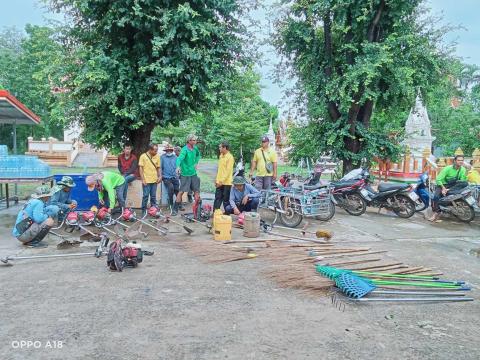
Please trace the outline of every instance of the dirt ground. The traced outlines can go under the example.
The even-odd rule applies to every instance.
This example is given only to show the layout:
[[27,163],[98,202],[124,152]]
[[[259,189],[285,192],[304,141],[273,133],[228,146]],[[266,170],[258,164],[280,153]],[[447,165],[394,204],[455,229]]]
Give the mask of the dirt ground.
[[[480,359],[480,290],[480,260],[475,249],[480,248],[480,224],[465,225],[446,220],[438,224],[427,224],[419,214],[407,221],[390,215],[371,212],[361,217],[352,217],[339,210],[335,218],[326,224],[314,223],[311,227],[321,226],[334,232],[333,242],[344,245],[369,246],[376,250],[388,250],[391,257],[410,265],[422,265],[443,271],[446,277],[468,281],[472,286],[473,303],[417,304],[377,303],[347,304],[343,312],[332,306],[330,297],[306,295],[294,289],[284,289],[261,275],[266,263],[262,258],[221,264],[206,264],[181,247],[187,236],[177,232],[164,238],[152,236],[143,242],[145,246],[155,250],[155,256],[145,258],[138,268],[116,273],[107,270],[105,257],[52,260],[18,261],[12,267],[0,266],[0,284],[1,288],[0,359],[320,359]],[[58,239],[52,236],[48,238],[49,248],[40,250],[23,249],[9,233],[18,208],[0,211],[0,255],[63,253],[76,250],[55,250]],[[194,225],[195,239],[211,237],[202,226]],[[80,250],[94,250],[93,246],[82,246]]]

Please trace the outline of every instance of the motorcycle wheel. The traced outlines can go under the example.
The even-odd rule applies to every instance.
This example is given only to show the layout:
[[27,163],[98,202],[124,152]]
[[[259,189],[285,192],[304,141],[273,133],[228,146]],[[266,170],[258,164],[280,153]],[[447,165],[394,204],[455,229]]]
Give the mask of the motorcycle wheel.
[[303,220],[303,216],[295,211],[295,205],[290,199],[286,198],[285,198],[281,200],[282,202],[285,213],[281,213],[280,215],[280,219],[283,224],[288,227],[293,228],[297,227],[302,221]]
[[426,209],[427,207],[427,205],[419,198],[415,203],[415,210],[416,212],[420,212]]
[[460,220],[460,221],[468,223],[472,221],[475,217],[475,212],[473,208],[465,201],[462,199],[455,201],[457,211],[452,212],[452,214]]
[[412,217],[415,213],[416,209],[415,203],[408,196],[400,194],[395,196],[395,200],[398,205],[392,209],[396,215],[402,218],[408,218]]
[[335,204],[332,202],[330,202],[328,212],[324,215],[319,215],[315,216],[316,221],[317,220],[324,221],[329,221],[335,214]]
[[347,194],[345,197],[346,206],[344,207],[345,211],[351,215],[355,216],[359,216],[365,213],[366,209],[366,203],[364,199],[362,198],[360,194],[354,193],[352,194]]

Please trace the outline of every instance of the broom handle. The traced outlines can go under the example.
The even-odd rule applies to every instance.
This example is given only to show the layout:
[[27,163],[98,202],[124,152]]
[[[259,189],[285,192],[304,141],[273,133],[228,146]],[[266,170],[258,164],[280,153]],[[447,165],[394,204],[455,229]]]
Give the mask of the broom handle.
[[456,302],[473,301],[473,298],[463,297],[426,297],[422,298],[421,296],[417,298],[369,298],[351,299],[351,301],[364,302],[378,301],[383,302],[403,302],[401,301],[410,302],[421,301],[434,302],[441,301]]
[[374,280],[370,280],[376,285],[396,285],[413,286],[430,287],[447,288],[456,289],[460,290],[464,288],[458,285],[439,283],[423,282],[411,282],[405,281],[407,282],[399,281],[388,281],[378,280],[372,279]]
[[447,296],[464,296],[466,295],[462,293],[452,292],[448,292],[420,291],[399,291],[379,290],[375,290],[370,293],[373,294],[391,294],[412,295],[426,295]]

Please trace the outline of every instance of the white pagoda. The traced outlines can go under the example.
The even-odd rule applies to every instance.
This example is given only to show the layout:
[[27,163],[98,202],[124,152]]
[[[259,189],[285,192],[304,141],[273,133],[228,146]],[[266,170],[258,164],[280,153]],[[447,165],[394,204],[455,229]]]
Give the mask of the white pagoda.
[[270,122],[269,129],[266,135],[269,139],[271,149],[272,147],[275,151],[276,149],[276,136],[273,130],[272,120],[270,118]]
[[417,95],[415,105],[412,109],[406,122],[405,129],[406,136],[404,144],[408,146],[412,155],[421,157],[423,152],[426,148],[431,149],[432,144],[435,139],[431,134],[431,126],[426,107],[423,104],[419,94]]

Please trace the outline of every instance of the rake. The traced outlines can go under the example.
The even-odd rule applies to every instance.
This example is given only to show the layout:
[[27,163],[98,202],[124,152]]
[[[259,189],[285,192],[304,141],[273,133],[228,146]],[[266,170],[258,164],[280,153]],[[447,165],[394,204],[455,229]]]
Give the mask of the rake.
[[466,283],[462,281],[455,281],[439,280],[439,278],[431,276],[415,275],[390,274],[386,273],[362,271],[345,270],[329,266],[320,266],[316,266],[316,270],[323,275],[333,280],[334,280],[340,275],[344,273],[352,274],[364,277],[383,277],[391,280],[372,279],[371,281],[378,285],[401,285],[422,286],[421,283],[427,287],[461,287]]
[[[335,278],[335,284],[344,294],[356,301],[380,301],[387,302],[394,301],[396,302],[405,301],[409,302],[414,301],[434,302],[443,301],[445,302],[450,301],[473,301],[474,298],[464,297],[464,294],[456,293],[437,293],[427,292],[405,291],[378,291],[374,289],[378,288],[371,281],[352,274],[347,272],[348,273],[342,273]],[[416,295],[415,297],[383,298],[365,298],[363,297],[368,294]]]

